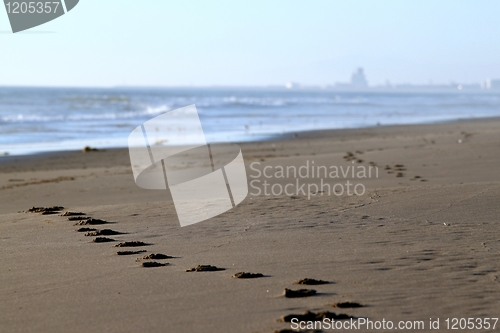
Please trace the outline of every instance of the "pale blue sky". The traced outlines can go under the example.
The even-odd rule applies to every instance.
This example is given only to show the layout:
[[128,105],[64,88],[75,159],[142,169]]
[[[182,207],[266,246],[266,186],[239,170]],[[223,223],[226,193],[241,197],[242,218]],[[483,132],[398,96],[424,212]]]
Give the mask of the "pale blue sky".
[[0,85],[101,86],[126,85],[167,86],[190,85],[254,85],[283,84],[288,81],[310,84],[330,84],[347,80],[356,67],[363,66],[371,84],[382,84],[387,79],[394,83],[410,82],[417,83],[447,83],[452,80],[462,83],[479,82],[489,78],[500,78],[500,1],[422,1],[376,1],[331,1],[264,1],[104,0],[81,0],[79,5],[61,18],[19,34],[7,34],[10,28],[5,10],[0,9]]

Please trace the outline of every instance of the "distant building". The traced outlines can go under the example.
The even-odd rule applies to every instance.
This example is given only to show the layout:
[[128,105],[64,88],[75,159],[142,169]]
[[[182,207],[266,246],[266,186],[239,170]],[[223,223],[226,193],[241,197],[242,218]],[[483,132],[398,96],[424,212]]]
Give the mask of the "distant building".
[[358,70],[351,75],[351,86],[354,88],[366,88],[368,87],[368,83],[365,76],[363,68],[359,67]]
[[285,88],[290,89],[295,89],[300,87],[300,84],[293,82],[288,82],[285,84]]
[[365,76],[363,68],[359,67],[351,76],[351,79],[349,83],[336,83],[335,88],[337,88],[349,90],[354,89],[354,90],[359,89],[367,89],[368,87],[368,83]]
[[487,79],[485,83],[485,88],[489,90],[500,90],[500,80],[496,79],[496,80]]

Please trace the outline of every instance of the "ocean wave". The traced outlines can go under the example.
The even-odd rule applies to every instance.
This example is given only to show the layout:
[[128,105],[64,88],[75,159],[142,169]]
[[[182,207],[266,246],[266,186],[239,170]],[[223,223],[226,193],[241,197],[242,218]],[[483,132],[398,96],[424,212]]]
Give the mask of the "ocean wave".
[[6,115],[0,117],[0,121],[6,123],[42,122],[53,122],[76,121],[107,120],[130,119],[148,116],[154,116],[171,110],[170,105],[162,105],[160,106],[151,107],[149,106],[139,111],[115,112],[93,113],[86,114],[74,113],[53,115],[33,114],[26,114],[22,113],[18,114]]

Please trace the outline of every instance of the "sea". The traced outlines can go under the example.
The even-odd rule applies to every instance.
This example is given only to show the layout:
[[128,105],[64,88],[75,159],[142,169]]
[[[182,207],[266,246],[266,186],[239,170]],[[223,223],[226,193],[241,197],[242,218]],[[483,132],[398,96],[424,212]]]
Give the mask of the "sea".
[[[54,88],[29,87],[0,87],[0,156],[32,154],[43,152],[67,150],[80,150],[86,146],[97,148],[110,148],[127,147],[128,137],[132,130],[146,121],[166,112],[192,104],[196,105],[207,142],[235,142],[263,140],[289,133],[316,130],[357,128],[403,124],[421,124],[500,116],[500,93],[437,91],[422,92],[374,91],[339,91],[324,89],[246,88]],[[186,144],[185,132],[188,125],[179,120],[168,134],[169,140],[166,144]]]

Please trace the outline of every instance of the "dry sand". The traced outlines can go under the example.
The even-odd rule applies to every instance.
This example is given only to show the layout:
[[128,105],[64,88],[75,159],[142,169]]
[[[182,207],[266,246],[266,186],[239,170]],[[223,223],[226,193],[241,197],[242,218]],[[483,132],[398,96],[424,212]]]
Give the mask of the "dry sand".
[[[133,181],[127,150],[57,153],[19,157],[4,157],[0,162],[0,247],[1,251],[0,332],[270,332],[290,328],[290,324],[278,321],[284,315],[328,311],[377,320],[425,320],[426,326],[429,318],[441,318],[441,331],[447,317],[472,318],[500,317],[500,232],[499,209],[500,119],[489,119],[446,124],[385,127],[367,129],[302,133],[296,137],[241,144],[249,176],[257,173],[250,168],[251,162],[260,162],[260,170],[267,166],[302,166],[307,160],[318,165],[378,165],[379,178],[361,180],[367,192],[360,196],[315,195],[309,199],[305,195],[250,196],[239,206],[219,216],[181,229],[168,191],[140,190]],[[105,225],[76,226],[64,216],[21,212],[35,206],[64,206],[63,211],[82,212],[91,217],[113,222]],[[74,231],[81,227],[116,230],[125,234],[103,236],[116,241],[95,243],[93,237]],[[313,289],[318,292],[311,297],[289,298],[282,296],[285,289]],[[312,286],[294,285],[293,281],[303,278],[321,279],[332,283]],[[213,265],[226,270],[203,272],[185,272],[198,265]],[[121,248],[113,246],[123,241],[141,241],[151,245],[141,247]],[[230,278],[237,272],[263,273],[264,277],[252,279]],[[335,308],[328,304],[349,301],[364,304],[357,308]],[[177,258],[152,260],[137,259],[152,253],[163,253]],[[169,263],[165,266],[146,268],[141,266],[146,261]],[[118,256],[116,251],[147,250],[140,254]],[[284,185],[295,180],[289,178],[270,181]],[[355,155],[354,164],[344,156]]]

